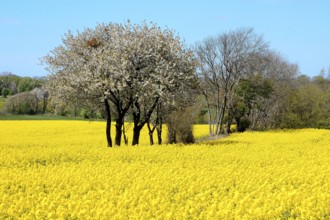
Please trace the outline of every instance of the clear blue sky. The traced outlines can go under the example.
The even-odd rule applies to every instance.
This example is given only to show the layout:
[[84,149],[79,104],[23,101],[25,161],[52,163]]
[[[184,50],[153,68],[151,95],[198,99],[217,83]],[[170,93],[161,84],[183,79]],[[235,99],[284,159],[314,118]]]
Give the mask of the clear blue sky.
[[266,41],[270,43],[271,48],[283,55],[289,62],[298,64],[301,73],[311,76],[318,75],[321,69],[330,67],[330,0],[203,0],[197,1],[159,0],[90,0],[2,0],[0,4],[0,72],[7,71],[23,76],[44,76],[48,74],[40,64],[39,59],[61,43],[62,36],[69,30],[76,31],[81,30],[85,27],[95,27],[96,23],[118,22],[122,23],[129,19],[134,23],[139,23],[144,20],[156,22],[161,28],[166,26],[174,30],[186,41],[187,45],[191,45],[208,37],[242,27],[253,27],[258,34],[263,34]]

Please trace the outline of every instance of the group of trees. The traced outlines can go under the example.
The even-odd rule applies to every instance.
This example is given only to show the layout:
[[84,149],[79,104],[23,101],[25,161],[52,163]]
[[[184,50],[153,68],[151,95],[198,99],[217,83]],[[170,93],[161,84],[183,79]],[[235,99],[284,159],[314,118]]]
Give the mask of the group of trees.
[[66,34],[62,45],[56,48],[42,60],[48,65],[48,70],[52,73],[48,79],[47,88],[52,96],[52,102],[60,108],[65,102],[76,102],[100,107],[104,106],[107,121],[106,130],[108,145],[112,147],[112,139],[110,134],[112,115],[116,123],[115,145],[121,145],[124,122],[126,116],[131,113],[133,122],[133,145],[139,144],[140,130],[147,124],[150,134],[154,131],[153,127],[158,130],[159,143],[161,140],[161,132],[163,119],[171,112],[185,107],[194,101],[194,94],[197,90],[198,82],[195,72],[196,63],[193,52],[185,48],[179,37],[172,31],[168,29],[162,30],[152,23],[148,24],[134,25],[129,22],[123,25],[111,23],[107,24],[100,24],[94,29],[86,29],[75,36],[70,32]]
[[203,84],[203,94],[206,100],[210,129],[210,135],[219,135],[222,131],[222,127],[224,123],[225,115],[230,116],[229,108],[230,104],[235,110],[234,101],[234,95],[240,81],[248,78],[248,76],[259,72],[262,67],[262,59],[267,53],[268,45],[263,41],[262,37],[255,34],[252,29],[239,29],[239,30],[226,33],[207,39],[202,42],[197,44],[196,49],[196,53],[200,64],[198,74],[199,74]]
[[298,77],[294,80],[291,88],[287,94],[283,107],[282,112],[282,116],[279,121],[279,127],[294,128],[302,128],[306,127],[321,128],[330,128],[330,70],[328,77],[325,77],[324,74],[311,78],[303,75]]
[[[113,146],[111,134],[111,120],[116,121],[114,145],[120,145],[123,138],[127,145],[125,120],[130,120],[133,125],[132,145],[138,144],[141,129],[146,125],[149,131],[150,143],[154,143],[153,134],[156,130],[158,144],[162,143],[162,125],[166,123],[168,130],[168,143],[174,143],[178,140],[185,143],[193,143],[192,124],[197,121],[204,122],[205,117],[209,127],[210,135],[218,135],[225,132],[230,133],[232,124],[236,124],[237,131],[279,128],[319,127],[330,128],[330,78],[325,78],[324,73],[311,79],[300,75],[297,65],[289,63],[277,53],[271,50],[261,35],[256,34],[252,28],[239,29],[220,34],[197,43],[194,48],[188,49],[173,30],[159,28],[153,23],[136,25],[129,22],[123,24],[99,24],[93,29],[87,29],[74,35],[70,31],[64,37],[63,44],[57,47],[44,57],[43,61],[50,73],[44,86],[50,94],[51,103],[47,106],[48,92],[40,90],[38,94],[31,92],[26,92],[16,96],[11,103],[13,108],[22,98],[34,103],[34,113],[49,111],[58,114],[66,114],[69,108],[76,116],[80,110],[87,117],[103,117],[107,119],[106,134],[108,145]],[[24,86],[27,79],[17,82],[1,80],[1,88],[10,88],[11,93],[31,90],[31,87]],[[14,76],[6,75],[6,79]],[[27,99],[28,95],[35,98]]]
[[218,135],[224,132],[230,133],[232,123],[236,123],[236,129],[241,132],[248,128],[252,130],[276,128],[299,128],[306,127],[329,128],[330,106],[330,81],[324,77],[325,71],[320,75],[312,79],[300,75],[297,65],[288,63],[285,59],[270,49],[261,36],[254,33],[253,29],[238,29],[205,40],[197,45],[195,51],[199,61],[199,67],[197,71],[202,83],[202,93],[205,99],[210,132],[210,135]]

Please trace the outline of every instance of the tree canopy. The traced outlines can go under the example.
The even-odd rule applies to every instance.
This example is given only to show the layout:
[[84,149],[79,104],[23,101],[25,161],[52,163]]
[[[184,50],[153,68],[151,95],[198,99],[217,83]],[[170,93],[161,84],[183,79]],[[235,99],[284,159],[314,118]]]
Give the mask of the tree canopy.
[[[122,129],[125,115],[131,110],[134,118],[134,132],[133,145],[138,143],[140,131],[144,125],[148,122],[158,103],[168,106],[176,107],[182,104],[182,100],[190,100],[189,96],[184,96],[198,84],[195,74],[195,67],[196,63],[192,52],[185,48],[179,37],[171,30],[167,29],[163,30],[152,23],[133,24],[127,22],[123,24],[110,23],[97,25],[94,29],[88,28],[76,34],[69,32],[64,36],[63,44],[57,47],[44,57],[43,61],[47,64],[50,74],[47,87],[52,97],[52,102],[58,104],[64,100],[79,100],[85,102],[91,102],[99,106],[102,102],[106,107],[108,122],[111,118],[110,107],[114,107],[116,123],[116,139],[115,144],[120,145]],[[113,145],[109,135],[110,125],[108,124],[107,129],[108,145]]]

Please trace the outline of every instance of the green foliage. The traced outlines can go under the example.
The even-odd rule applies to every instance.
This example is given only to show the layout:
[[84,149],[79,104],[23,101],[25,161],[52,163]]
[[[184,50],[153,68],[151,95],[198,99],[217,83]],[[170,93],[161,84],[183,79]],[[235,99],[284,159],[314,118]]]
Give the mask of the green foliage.
[[1,92],[3,97],[5,98],[10,94],[10,90],[7,88],[2,88],[2,91]]
[[90,118],[90,111],[86,110],[88,109],[83,109],[81,112],[81,116],[86,119]]
[[193,133],[193,124],[195,117],[193,106],[191,107],[187,107],[178,111],[173,112],[169,115],[168,115],[166,119],[166,123],[168,128],[168,143],[174,144],[178,141],[182,143],[187,144],[194,143],[195,141]]
[[238,124],[237,131],[239,132],[243,132],[247,130],[251,123],[251,121],[247,118],[242,118],[241,120],[240,118],[240,123]]
[[306,127],[321,128],[330,128],[330,81],[326,79],[321,76],[318,76],[312,79],[302,76],[297,79],[296,83],[296,87],[291,90],[287,98],[281,126],[287,128],[302,128]]
[[[243,131],[250,127],[250,129],[264,129],[256,122],[260,121],[265,124],[272,122],[266,119],[271,116],[273,123],[273,127],[288,128],[330,128],[330,79],[327,79],[322,76],[318,76],[311,79],[306,76],[301,76],[294,78],[291,84],[287,83],[278,84],[270,78],[264,77],[257,74],[249,77],[240,81],[234,94],[232,95],[228,109],[228,114],[226,118],[227,122],[231,123],[231,119],[236,121],[238,131]],[[263,127],[267,128],[267,124]],[[279,107],[277,104],[281,104]]]
[[30,77],[24,77],[20,78],[20,79],[18,83],[18,90],[19,94],[21,92],[25,92],[33,90],[34,88],[41,87],[41,81]]
[[248,106],[258,98],[258,97],[269,98],[272,92],[273,92],[273,88],[272,81],[269,79],[265,78],[260,75],[253,75],[246,79],[240,81],[239,84],[237,91],[237,95],[242,98],[242,99]]
[[270,98],[274,90],[274,86],[272,80],[262,76],[261,74],[256,74],[240,80],[236,89],[231,97],[229,104],[228,113],[226,120],[229,125],[227,125],[228,132],[230,132],[228,127],[234,119],[237,125],[237,130],[240,132],[244,132],[251,124],[251,120],[248,118],[252,118],[251,112],[256,111],[264,112],[265,103],[263,101]]
[[14,114],[36,114],[40,113],[44,114],[46,111],[47,106],[48,92],[44,90],[40,89],[35,89],[32,91],[19,93],[12,96],[6,101],[3,111],[7,113]]
[[32,94],[28,92],[23,92],[25,93],[20,93],[12,96],[9,98],[8,99],[4,107],[5,112],[7,113],[18,114],[36,114],[36,112],[38,109],[38,102]]
[[84,118],[85,119],[89,119],[102,118],[102,115],[105,115],[103,114],[98,110],[98,111],[91,109],[83,108],[82,110],[81,108],[80,116]]
[[6,100],[6,97],[4,97],[0,96],[0,112],[1,110],[5,104]]
[[195,121],[196,124],[205,124],[207,123],[207,119],[205,119],[205,115],[206,116],[208,112],[207,109],[201,109],[198,113],[198,114]]
[[44,80],[30,77],[22,77],[15,75],[11,73],[2,73],[0,76],[0,95],[4,96],[5,97],[8,95],[14,95],[18,93],[30,91],[34,89],[34,88],[41,87],[43,83],[43,81]]

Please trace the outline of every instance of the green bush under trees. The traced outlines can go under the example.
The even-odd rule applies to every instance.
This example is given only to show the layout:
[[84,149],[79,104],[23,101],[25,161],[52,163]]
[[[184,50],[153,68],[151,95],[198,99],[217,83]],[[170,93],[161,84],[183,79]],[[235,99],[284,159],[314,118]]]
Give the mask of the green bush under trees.
[[35,89],[29,92],[24,92],[16,94],[8,98],[3,108],[4,113],[17,114],[31,114],[29,115],[36,114],[44,114],[46,113],[48,97],[48,92],[38,88]]

